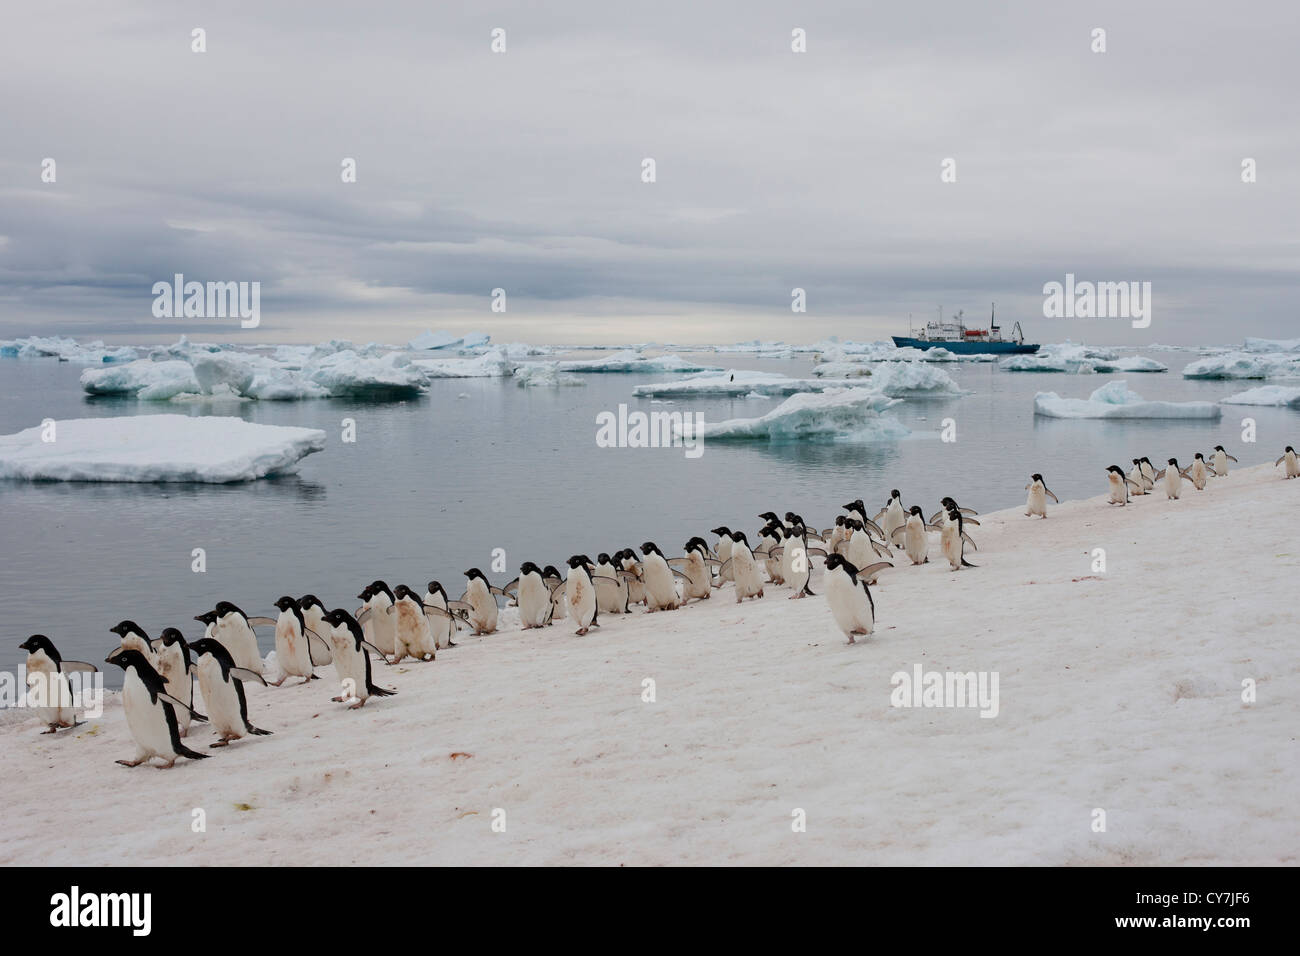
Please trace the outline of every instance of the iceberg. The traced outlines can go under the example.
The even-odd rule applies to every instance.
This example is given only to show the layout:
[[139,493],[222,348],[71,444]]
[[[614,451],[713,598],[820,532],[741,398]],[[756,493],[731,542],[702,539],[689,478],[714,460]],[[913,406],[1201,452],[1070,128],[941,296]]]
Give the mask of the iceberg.
[[872,374],[870,366],[864,362],[854,361],[827,361],[814,366],[813,373],[817,377],[845,378],[866,377]]
[[380,399],[399,399],[412,398],[420,394],[427,383],[425,376],[405,353],[391,353],[379,356],[363,356],[351,350],[343,350],[312,361],[302,371],[309,381],[324,388],[329,396]]
[[443,330],[437,331],[425,331],[408,342],[408,347],[413,350],[433,350],[447,348],[457,345],[463,341],[462,337],[453,335]]
[[1266,385],[1235,394],[1221,400],[1221,404],[1265,406],[1288,406],[1300,408],[1300,387],[1273,385]]
[[887,361],[874,366],[871,373],[871,387],[892,397],[915,396],[956,396],[962,394],[962,390],[946,371],[925,363],[913,362],[891,362]]
[[61,361],[82,364],[100,364],[132,361],[138,358],[138,352],[130,347],[109,348],[101,341],[95,341],[83,346],[73,338],[57,336],[50,337],[30,336],[0,343],[0,356],[14,358],[56,358]]
[[1253,353],[1286,352],[1300,352],[1300,339],[1280,340],[1274,340],[1248,337],[1244,340],[1242,351]]
[[135,415],[115,417],[62,420],[54,423],[54,441],[45,441],[47,427],[43,425],[0,437],[0,479],[125,482],[191,482],[224,483],[245,481],[294,472],[300,459],[325,447],[326,433],[317,429],[253,424],[239,418],[177,415]]
[[[1096,372],[1127,371],[1164,371],[1168,369],[1150,360],[1119,359],[1118,354],[1114,349],[1094,347],[1067,342],[1043,346],[1037,353],[1014,355],[999,362],[999,369],[1006,371],[1033,372],[1062,372],[1074,374],[1090,374]],[[1133,368],[1121,368],[1121,363],[1130,363]],[[1152,367],[1143,367],[1146,363]]]
[[229,352],[197,355],[192,361],[192,367],[201,392],[205,395],[230,394],[256,399],[281,401],[328,397],[330,393],[327,388],[310,380],[302,374],[266,357]]
[[558,370],[564,372],[593,373],[665,372],[684,372],[721,371],[718,366],[706,366],[688,361],[675,354],[652,357],[645,356],[634,350],[624,350],[605,357],[587,360],[572,360],[558,362]]
[[1261,379],[1295,377],[1300,376],[1300,353],[1280,352],[1231,352],[1209,356],[1192,362],[1183,369],[1183,377],[1195,379]]
[[579,376],[559,372],[555,362],[532,362],[517,367],[514,372],[514,380],[519,387],[542,387],[585,386],[586,382]]
[[633,393],[638,396],[680,396],[689,395],[744,396],[755,392],[764,395],[789,395],[801,392],[822,391],[831,387],[851,384],[845,380],[823,380],[795,379],[783,374],[748,370],[729,370],[718,375],[701,375],[690,378],[666,382],[648,383],[634,386]]
[[761,417],[704,424],[698,435],[707,440],[732,440],[865,442],[894,440],[906,437],[911,431],[891,417],[883,417],[880,412],[899,402],[873,389],[859,388],[835,388],[822,393],[800,393],[792,396]]
[[1125,381],[1114,381],[1094,391],[1088,399],[1063,398],[1053,392],[1040,392],[1035,397],[1035,414],[1044,417],[1080,419],[1219,419],[1222,411],[1218,404],[1210,402],[1184,402],[1146,401],[1139,395],[1129,389]]
[[499,349],[493,349],[476,358],[434,359],[415,359],[411,361],[430,378],[498,378],[511,376],[517,363],[505,357]]
[[110,365],[102,368],[90,368],[83,371],[80,380],[83,390],[92,395],[132,395],[143,400],[166,401],[180,394],[201,392],[190,362],[178,359],[158,361],[143,359],[127,363]]

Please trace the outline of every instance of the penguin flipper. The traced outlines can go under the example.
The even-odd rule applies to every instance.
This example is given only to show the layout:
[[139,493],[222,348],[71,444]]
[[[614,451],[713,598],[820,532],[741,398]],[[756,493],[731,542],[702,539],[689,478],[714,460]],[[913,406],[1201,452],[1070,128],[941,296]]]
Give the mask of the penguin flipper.
[[1275,467],[1281,464],[1285,459],[1285,455],[1278,458],[1275,463]]
[[827,552],[823,549],[817,548],[806,548],[806,555],[813,555],[825,557],[827,556]]
[[905,533],[906,529],[906,525],[900,526],[893,531],[890,537],[890,540],[895,543],[899,540],[899,535]]
[[1159,480],[1165,476],[1167,469],[1162,469],[1155,474],[1155,480]]
[[260,683],[264,686],[268,686],[262,675],[252,670],[238,667],[232,667],[229,672],[230,676],[241,681],[251,681]]
[[678,557],[676,558],[668,559],[666,563],[671,567],[683,567],[687,565],[688,559],[684,557]]
[[63,660],[60,665],[60,671],[64,673],[93,673],[97,672],[97,668],[93,665],[85,662]]
[[368,647],[381,657],[385,664],[389,664],[391,663],[383,652],[376,646],[368,641],[363,640],[362,643],[364,647]]
[[873,521],[869,519],[864,519],[864,528],[872,528],[882,539],[886,538],[882,528]]
[[958,509],[965,515],[970,515],[974,516],[979,514],[976,510],[968,508],[963,507]]
[[718,570],[719,576],[725,575],[726,571],[733,564],[732,559],[729,559],[720,565]]
[[363,625],[368,621],[369,621],[372,615],[372,609],[368,607],[358,612],[356,616],[357,623]]
[[310,657],[311,642],[314,640],[324,647],[332,656],[332,651],[329,644],[311,628],[306,628],[306,635],[308,639],[308,648]]
[[932,525],[936,524],[939,518],[945,515],[943,511],[937,512],[928,519],[928,523]]
[[681,579],[689,581],[689,577],[685,574],[674,568],[670,568],[672,574]]
[[[968,524],[973,525],[980,526],[981,523],[971,517],[970,519],[964,518],[963,520],[963,524]],[[968,509],[960,509],[964,512]]]
[[276,626],[278,620],[267,617],[254,617],[246,619],[250,626]]
[[968,562],[963,556],[961,560],[961,565],[965,567],[975,568],[978,567]]
[[188,705],[178,699],[171,696],[162,691],[158,691],[157,697],[176,708],[183,709],[191,714],[192,719],[196,719],[207,722],[207,718],[198,714]]
[[861,579],[872,577],[879,573],[882,569],[895,567],[892,562],[878,562],[858,571],[858,577]]
[[1059,504],[1059,500],[1055,494],[1045,487],[1044,489],[1046,494],[1052,498],[1054,502]]
[[1226,458],[1234,462],[1238,462],[1238,459],[1231,455],[1225,455]]
[[976,550],[978,550],[978,547],[975,542],[971,539],[969,535],[962,531],[962,536],[963,540]]

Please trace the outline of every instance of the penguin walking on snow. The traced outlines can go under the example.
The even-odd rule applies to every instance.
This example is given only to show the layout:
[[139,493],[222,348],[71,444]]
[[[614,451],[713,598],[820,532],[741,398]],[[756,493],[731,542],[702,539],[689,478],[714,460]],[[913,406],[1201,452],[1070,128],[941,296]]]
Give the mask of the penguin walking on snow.
[[[203,636],[214,638],[228,650],[236,665],[260,675],[264,669],[255,633],[247,615],[230,601],[220,601],[211,613],[213,619],[212,632]],[[196,620],[202,620],[208,615],[196,616]]]
[[1038,515],[1045,519],[1047,515],[1046,506],[1046,498],[1051,497],[1053,501],[1059,504],[1059,499],[1046,487],[1042,474],[1036,473],[1031,476],[1031,483],[1025,486],[1028,492],[1026,516]]
[[643,571],[647,608],[650,613],[663,609],[676,610],[682,602],[677,589],[674,575],[685,577],[672,569],[660,550],[653,542],[647,541],[641,545]]
[[254,626],[266,625],[275,627],[275,645],[277,662],[281,672],[281,678],[273,684],[278,687],[290,676],[301,677],[304,684],[316,678],[314,670],[323,654],[318,655],[317,650],[327,651],[328,647],[323,638],[309,626],[300,603],[291,596],[284,595],[273,604],[280,612],[277,618],[250,618],[249,623]]
[[93,673],[98,670],[91,664],[74,661],[64,661],[51,640],[43,634],[34,634],[18,646],[28,654],[25,666],[28,706],[35,706],[37,715],[48,727],[42,734],[52,734],[63,728],[78,726],[72,692],[66,676],[70,673]]
[[920,506],[913,505],[910,509],[909,517],[903,527],[895,531],[895,541],[901,536],[905,553],[914,565],[928,563],[928,552],[929,546],[927,532],[941,530],[925,522]]
[[396,602],[394,606],[396,618],[395,641],[395,654],[392,663],[397,663],[408,655],[420,661],[433,661],[436,657],[436,643],[431,627],[432,618],[449,615],[448,611],[432,606],[426,606],[417,594],[404,584],[399,584],[395,591]]
[[1156,473],[1156,480],[1164,479],[1167,500],[1178,500],[1181,495],[1183,478],[1191,479],[1186,470],[1179,466],[1176,458],[1170,458],[1166,468],[1162,469]]
[[138,748],[135,760],[117,760],[120,765],[135,767],[154,757],[164,760],[164,768],[171,768],[180,755],[193,760],[204,759],[208,756],[189,749],[181,741],[175,711],[186,706],[165,693],[163,679],[139,650],[118,648],[104,662],[121,667],[125,674],[122,694],[123,706],[128,726]]
[[1227,453],[1222,445],[1216,445],[1212,456],[1213,472],[1214,476],[1219,477],[1227,477],[1229,470],[1228,461],[1239,463],[1237,459],[1231,455]]
[[138,651],[155,669],[157,661],[152,641],[138,624],[130,620],[123,620],[108,630],[120,637],[120,648]]
[[577,629],[575,633],[580,636],[587,634],[590,627],[598,626],[598,604],[595,585],[592,580],[590,571],[591,561],[584,555],[574,555],[569,558],[567,563],[570,570],[565,583],[566,600]]
[[849,644],[855,643],[855,635],[870,635],[874,628],[874,601],[867,582],[860,577],[858,569],[840,554],[829,554],[826,561],[825,591],[829,608],[837,625],[846,636]]
[[949,509],[946,522],[941,531],[941,546],[945,557],[949,560],[952,571],[957,571],[965,567],[978,567],[969,563],[964,557],[964,544],[970,540],[964,531],[964,517],[960,509],[954,506]]
[[261,674],[235,665],[232,655],[220,642],[210,638],[203,638],[189,645],[195,657],[195,668],[211,726],[221,739],[209,745],[211,749],[225,747],[232,741],[246,735],[270,735],[271,732],[255,727],[248,718],[244,681],[252,681],[267,686]]
[[175,628],[165,628],[155,643],[157,670],[164,680],[164,689],[171,696],[186,706],[178,709],[176,714],[180,736],[186,737],[192,720],[207,721],[206,717],[194,710],[194,681],[189,647],[180,631]]
[[380,688],[373,683],[370,657],[361,627],[353,616],[344,609],[338,608],[327,613],[322,620],[328,627],[336,672],[342,688],[342,694],[332,699],[336,702],[354,701],[348,709],[357,709],[363,706],[371,696],[382,697],[394,695],[396,691]]
[[322,638],[319,642],[312,642],[312,656],[315,666],[324,666],[332,663],[332,651],[328,641],[324,639],[324,628],[322,624],[322,618],[326,610],[319,598],[313,594],[307,594],[298,599],[299,607],[302,613],[305,626],[311,632]]
[[1195,489],[1199,491],[1205,489],[1209,476],[1213,473],[1213,469],[1208,464],[1201,453],[1197,452],[1194,456],[1194,460],[1188,471],[1190,479]]
[[1126,476],[1121,468],[1117,465],[1112,465],[1107,468],[1107,473],[1109,485],[1109,494],[1108,503],[1112,505],[1128,505],[1131,488],[1134,495],[1145,494],[1144,486],[1145,478],[1139,470],[1137,479]]
[[765,595],[758,564],[748,545],[747,537],[742,530],[730,533],[729,538],[731,542],[728,561],[720,569],[720,575],[734,582],[737,605],[748,597],[761,598]]
[[1285,477],[1288,479],[1300,477],[1300,461],[1293,447],[1288,445],[1285,449],[1284,453],[1275,463],[1275,468],[1285,462]]
[[498,618],[498,607],[495,596],[506,594],[502,589],[492,586],[479,568],[470,568],[464,572],[467,579],[467,588],[460,600],[469,606],[469,622],[474,629],[474,635],[490,634],[496,630]]

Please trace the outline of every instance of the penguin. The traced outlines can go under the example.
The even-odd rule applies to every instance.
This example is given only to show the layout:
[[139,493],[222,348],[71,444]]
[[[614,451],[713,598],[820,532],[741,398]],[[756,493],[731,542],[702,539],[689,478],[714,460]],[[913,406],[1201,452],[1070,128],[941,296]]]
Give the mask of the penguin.
[[133,768],[155,757],[165,760],[164,768],[171,768],[180,755],[192,760],[204,759],[208,756],[189,749],[181,742],[175,711],[186,706],[165,693],[163,680],[142,652],[133,648],[117,648],[104,662],[123,668],[124,674],[122,700],[128,726],[137,747],[135,760],[117,760],[118,764]]
[[492,633],[496,630],[498,617],[498,608],[495,595],[505,595],[502,590],[491,585],[479,568],[470,568],[464,572],[467,579],[467,588],[460,600],[470,606],[469,622],[474,629],[474,636]]
[[[873,564],[877,556],[890,557],[891,553],[888,544],[881,546],[875,540],[863,527],[857,519],[850,519],[852,531],[843,556],[849,563],[859,568],[865,568]],[[896,543],[907,525],[895,529],[894,537]],[[870,577],[864,578],[870,585],[876,583],[874,573]]]
[[784,580],[781,573],[782,565],[780,553],[785,537],[781,524],[768,523],[759,533],[759,548],[753,552],[757,555],[763,555],[765,567],[770,584],[783,584]]
[[186,706],[175,711],[180,737],[186,737],[192,720],[208,720],[194,710],[194,684],[189,646],[177,628],[165,628],[155,643],[156,655],[156,669],[164,681],[164,691]]
[[54,734],[60,729],[78,726],[72,691],[67,679],[68,673],[95,673],[98,669],[89,663],[63,660],[51,640],[43,634],[34,634],[17,646],[29,654],[25,664],[29,706],[35,704],[36,714],[48,727],[41,734]]
[[1150,491],[1152,486],[1149,484],[1143,471],[1141,459],[1135,457],[1132,461],[1134,467],[1130,472],[1127,477],[1132,489],[1131,495],[1136,496],[1145,495]]
[[1026,516],[1038,515],[1045,519],[1047,515],[1046,508],[1046,498],[1051,497],[1053,501],[1059,504],[1059,499],[1046,486],[1041,474],[1036,473],[1031,476],[1031,483],[1025,486],[1029,493],[1027,500],[1027,506]]
[[1142,490],[1145,479],[1139,469],[1139,480],[1135,480],[1126,476],[1121,468],[1117,465],[1112,465],[1107,468],[1107,473],[1110,491],[1108,503],[1113,505],[1117,504],[1122,506],[1128,504],[1130,488],[1136,494],[1146,493]]
[[979,525],[979,521],[972,519],[979,514],[975,510],[958,506],[953,498],[945,496],[941,501],[941,509],[929,518],[929,523],[941,530],[947,522],[950,509],[957,508],[963,516],[964,523]]
[[[441,649],[457,646],[452,638],[457,627],[457,619],[466,612],[453,610],[444,588],[438,580],[431,580],[427,585],[423,600],[436,648]],[[428,612],[431,607],[449,612],[445,615]]]
[[584,555],[573,555],[566,561],[570,570],[566,578],[565,587],[566,600],[577,628],[575,633],[580,636],[585,635],[590,627],[598,626],[598,604],[595,585],[591,577],[591,560]]
[[885,507],[875,517],[875,521],[879,523],[885,542],[893,542],[893,532],[904,525],[906,520],[906,512],[901,501],[901,495],[898,489],[892,489]]
[[645,586],[647,610],[651,612],[661,610],[673,610],[679,608],[681,601],[674,578],[674,574],[660,550],[653,542],[647,541],[640,546],[643,557],[643,578]]
[[964,531],[964,518],[960,509],[954,506],[949,509],[946,522],[941,530],[941,544],[944,555],[949,561],[952,571],[957,571],[964,567],[978,567],[969,563],[964,557],[964,545],[969,540]]
[[749,548],[746,535],[742,531],[730,532],[731,544],[728,561],[720,569],[720,575],[725,572],[728,579],[734,582],[736,603],[740,604],[746,597],[763,598],[764,590],[757,562]]
[[426,607],[420,597],[406,585],[402,584],[395,589],[395,655],[391,663],[397,663],[408,656],[424,662],[436,659],[436,642],[431,627],[430,617],[450,614],[445,610]]
[[554,566],[548,565],[543,568],[542,574],[544,582],[551,591],[552,609],[551,618],[548,625],[565,618],[567,614],[564,584],[564,579]]
[[1154,489],[1155,482],[1158,478],[1156,470],[1148,457],[1144,456],[1138,460],[1140,470],[1147,486],[1148,492]]
[[867,582],[854,565],[841,555],[831,554],[826,557],[825,591],[829,608],[837,625],[846,636],[849,644],[854,644],[856,635],[870,635],[874,628],[874,602]]
[[595,567],[591,574],[596,590],[598,613],[624,614],[628,612],[629,599],[628,578],[633,576],[614,563],[614,559],[607,553],[602,552],[598,556]]
[[517,588],[520,621],[523,629],[540,628],[550,623],[554,609],[551,589],[544,580],[541,569],[534,562],[528,561],[521,565]]
[[718,563],[708,555],[707,543],[701,538],[693,537],[684,544],[685,557],[671,559],[668,564],[680,571],[684,579],[682,596],[684,603],[691,599],[706,600],[710,598],[712,587],[712,567]]
[[1288,479],[1300,477],[1300,461],[1293,447],[1288,445],[1285,450],[1284,454],[1275,462],[1275,468],[1285,462],[1286,468],[1285,478]]
[[274,605],[280,612],[277,618],[250,618],[249,623],[254,626],[268,625],[275,627],[275,645],[277,662],[282,676],[272,685],[280,687],[289,676],[302,677],[305,684],[315,679],[314,668],[318,662],[317,648],[326,648],[326,642],[307,624],[306,617],[298,601],[287,594],[278,599]]
[[[721,526],[711,529],[711,533],[717,535],[719,540],[716,549],[716,554],[719,564],[718,582],[719,586],[726,581],[734,580],[731,576],[733,572],[731,567],[727,563],[731,557],[731,552],[733,545],[733,536],[729,528],[725,526]],[[721,570],[725,567],[725,571]]]
[[863,528],[873,532],[882,540],[886,540],[883,529],[874,521],[866,515],[866,507],[864,501],[860,498],[841,506],[846,510],[850,512],[850,516],[862,524]]
[[256,636],[247,616],[239,607],[228,601],[220,601],[213,610],[214,621],[211,635],[205,633],[205,637],[212,637],[225,646],[237,666],[261,675],[263,671],[263,663],[258,646]]
[[1168,500],[1176,500],[1180,498],[1183,479],[1189,477],[1185,469],[1180,468],[1176,458],[1170,458],[1166,467],[1156,474],[1156,480],[1163,478],[1165,482],[1165,488]]
[[367,619],[371,627],[371,641],[386,660],[395,652],[397,618],[392,609],[397,601],[393,592],[383,580],[375,580],[357,596],[366,601],[371,614]]
[[782,552],[782,577],[796,592],[790,596],[791,600],[814,595],[809,586],[812,570],[811,556],[816,555],[826,556],[826,552],[821,549],[808,547],[806,530],[802,524],[795,524],[785,541]]
[[1228,461],[1239,463],[1235,457],[1227,453],[1222,445],[1215,445],[1212,460],[1215,477],[1227,477],[1229,470]]
[[1208,465],[1201,452],[1197,452],[1194,456],[1194,460],[1188,471],[1189,476],[1196,490],[1205,490],[1209,475],[1213,473],[1212,467]]
[[850,535],[847,523],[850,519],[840,514],[835,520],[835,524],[823,532],[823,537],[828,553],[841,553],[846,546]]
[[262,674],[235,665],[233,657],[224,645],[214,639],[203,638],[190,644],[189,649],[195,656],[194,666],[211,724],[219,740],[211,744],[209,748],[221,748],[246,734],[259,736],[270,735],[270,731],[257,728],[249,721],[243,681],[252,681],[267,686]]
[[156,669],[157,660],[152,641],[138,624],[130,620],[124,620],[109,629],[111,633],[117,634],[120,639],[120,648],[137,651]]
[[627,547],[615,555],[627,575],[625,578],[628,590],[628,605],[646,604],[646,596],[643,578],[643,567],[637,558],[635,550]]
[[927,532],[941,530],[925,522],[920,506],[913,505],[909,510],[909,516],[904,526],[895,532],[895,541],[902,539],[905,553],[914,565],[928,563],[928,543]]
[[322,618],[326,611],[321,601],[313,594],[307,594],[298,599],[299,607],[302,612],[306,628],[322,639],[317,642],[312,642],[312,656],[316,666],[325,666],[332,663],[332,652],[329,641],[324,639],[324,628],[322,624]]
[[343,690],[340,695],[331,699],[336,702],[356,701],[351,703],[349,709],[357,709],[363,706],[371,696],[380,697],[393,696],[396,691],[378,687],[373,683],[370,657],[361,627],[354,617],[343,608],[335,608],[322,617],[322,623],[328,627],[336,673]]

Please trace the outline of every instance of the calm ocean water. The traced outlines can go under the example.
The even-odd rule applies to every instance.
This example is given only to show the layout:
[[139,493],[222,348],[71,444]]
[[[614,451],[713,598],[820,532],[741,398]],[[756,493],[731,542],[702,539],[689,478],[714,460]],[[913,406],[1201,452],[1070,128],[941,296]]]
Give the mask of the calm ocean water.
[[[0,482],[1,589],[7,605],[0,669],[13,670],[25,656],[15,645],[36,631],[50,635],[66,657],[99,662],[117,641],[107,628],[124,618],[135,619],[153,636],[169,625],[200,637],[195,615],[229,599],[251,614],[267,614],[280,594],[318,593],[327,605],[355,608],[357,591],[374,578],[420,587],[435,577],[457,595],[467,567],[478,566],[504,584],[523,560],[559,566],[571,553],[611,551],[653,540],[672,556],[689,537],[721,524],[756,532],[759,512],[795,510],[817,525],[830,525],[844,502],[859,497],[879,507],[893,486],[930,513],[945,494],[982,512],[1022,504],[1029,473],[1041,472],[1061,500],[1104,493],[1104,466],[1147,454],[1156,463],[1224,444],[1245,466],[1270,461],[1300,437],[1295,410],[1227,406],[1221,422],[1052,420],[1033,416],[1033,395],[1042,389],[1080,398],[1111,379],[1123,379],[1148,400],[1219,400],[1253,383],[1189,381],[1178,374],[1194,352],[1155,352],[1172,371],[1155,375],[1082,375],[999,372],[993,364],[952,363],[942,366],[971,394],[957,399],[909,400],[889,412],[914,431],[910,439],[872,444],[706,443],[702,457],[687,460],[682,449],[606,449],[595,446],[596,415],[624,404],[650,411],[650,400],[632,397],[632,385],[681,375],[585,375],[586,387],[520,388],[511,380],[440,380],[417,401],[378,404],[337,400],[189,406],[87,397],[77,384],[83,367],[50,360],[0,360],[0,434],[31,427],[43,419],[168,413],[237,415],[253,422],[322,428],[331,438],[325,451],[305,458],[297,476],[227,486]],[[685,398],[653,410],[701,412],[707,421],[762,415],[783,400]],[[777,361],[704,353],[694,357],[706,364],[807,376],[812,360]],[[1240,420],[1249,415],[1258,421],[1259,444],[1242,445]],[[938,441],[939,422],[947,416],[957,420],[957,442]],[[491,574],[492,549],[505,548],[510,571]],[[357,443],[339,442],[344,417],[357,422]],[[207,550],[207,573],[191,572],[191,550]],[[109,686],[122,675],[109,668]]]

